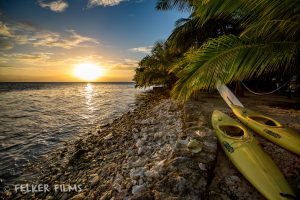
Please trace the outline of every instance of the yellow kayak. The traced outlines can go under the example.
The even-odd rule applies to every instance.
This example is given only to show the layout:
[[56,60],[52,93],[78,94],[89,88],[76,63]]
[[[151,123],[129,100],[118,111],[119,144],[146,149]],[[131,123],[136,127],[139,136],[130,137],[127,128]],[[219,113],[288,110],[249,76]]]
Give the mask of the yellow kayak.
[[232,105],[232,110],[239,120],[250,128],[257,133],[276,144],[290,151],[300,155],[300,135],[291,129],[283,126],[281,123],[269,117],[263,115],[255,111],[250,110],[243,107]]
[[220,111],[214,111],[212,117],[212,124],[216,132],[217,137],[225,153],[236,167],[253,186],[268,199],[274,200],[296,198],[283,175],[278,168],[273,162],[271,158],[263,151],[259,144],[258,140],[239,123]]

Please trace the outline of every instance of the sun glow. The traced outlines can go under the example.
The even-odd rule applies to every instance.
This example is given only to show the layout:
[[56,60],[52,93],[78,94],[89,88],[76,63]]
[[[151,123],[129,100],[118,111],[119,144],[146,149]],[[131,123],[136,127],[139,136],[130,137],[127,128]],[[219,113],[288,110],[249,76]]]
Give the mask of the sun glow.
[[100,67],[95,64],[91,63],[81,63],[77,65],[75,65],[74,70],[74,75],[82,80],[87,81],[94,81],[102,76],[103,76],[104,72],[103,68]]

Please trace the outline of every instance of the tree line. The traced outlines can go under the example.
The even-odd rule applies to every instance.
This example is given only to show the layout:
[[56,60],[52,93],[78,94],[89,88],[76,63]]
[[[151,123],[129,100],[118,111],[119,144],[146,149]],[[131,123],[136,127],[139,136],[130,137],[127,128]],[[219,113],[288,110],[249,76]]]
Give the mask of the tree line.
[[196,91],[214,89],[218,79],[227,84],[243,80],[252,80],[260,77],[277,75],[286,76],[299,73],[299,36],[300,0],[195,0],[157,0],[155,9],[162,10],[174,9],[191,12],[189,17],[177,20],[175,27],[166,41],[157,42],[153,47],[151,53],[141,60],[135,74],[134,79],[137,87],[145,87],[159,85],[172,89],[171,95],[175,98],[185,102]]

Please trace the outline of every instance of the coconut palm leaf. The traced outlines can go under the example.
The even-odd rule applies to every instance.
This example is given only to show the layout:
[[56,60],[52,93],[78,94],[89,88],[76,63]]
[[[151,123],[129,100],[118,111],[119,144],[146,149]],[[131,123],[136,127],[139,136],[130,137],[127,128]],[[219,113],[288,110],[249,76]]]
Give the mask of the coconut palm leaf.
[[299,0],[250,0],[252,1],[244,0],[235,0],[234,2],[230,0],[212,0],[208,1],[198,1],[195,5],[195,9],[198,17],[200,17],[203,25],[207,21],[212,18],[224,18],[234,15],[238,18],[242,18],[243,24],[245,26],[250,23],[251,24],[256,21],[267,21],[277,19],[277,20],[284,19],[288,19],[292,21],[298,21],[300,12],[299,7]]
[[280,70],[284,73],[293,71],[299,49],[299,42],[289,41],[275,41],[273,42],[249,38],[242,38],[232,35],[225,35],[209,41],[200,48],[189,52],[185,55],[183,63],[186,65],[178,74],[179,79],[176,84],[172,92],[175,98],[182,100],[187,100],[194,91],[201,89],[208,89],[215,86],[216,80],[219,79],[225,83],[229,83],[233,81],[247,79],[275,72]]
[[176,8],[177,10],[182,11],[187,11],[191,9],[194,0],[158,0],[156,3],[156,9],[161,10],[167,10]]
[[239,25],[228,21],[223,19],[211,19],[203,25],[201,25],[199,17],[194,16],[193,12],[189,19],[185,19],[187,18],[179,19],[176,23],[177,25],[169,37],[166,42],[170,47],[171,50],[180,54],[185,53],[189,48],[194,47],[198,47],[206,41],[211,38],[215,38],[221,35],[226,34],[239,34],[240,30]]
[[266,38],[267,40],[274,39],[278,39],[283,38],[288,39],[299,40],[299,33],[300,21],[282,20],[269,20],[265,21],[262,21],[251,24],[251,26],[247,27],[240,36],[249,36],[254,35],[257,37]]

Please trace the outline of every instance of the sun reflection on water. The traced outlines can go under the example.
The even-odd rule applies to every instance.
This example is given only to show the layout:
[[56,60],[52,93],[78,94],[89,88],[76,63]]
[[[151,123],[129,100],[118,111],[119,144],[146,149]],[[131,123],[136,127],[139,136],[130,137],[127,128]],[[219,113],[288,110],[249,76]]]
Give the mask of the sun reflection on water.
[[92,101],[93,99],[93,93],[94,93],[92,84],[91,83],[87,83],[87,85],[85,87],[85,92],[86,104],[88,108],[88,109],[93,111],[94,109]]

